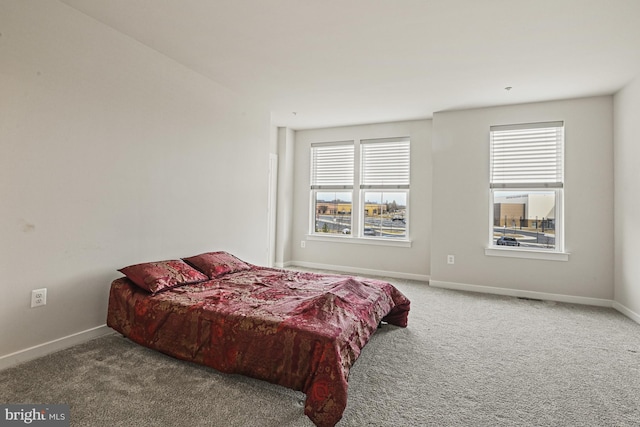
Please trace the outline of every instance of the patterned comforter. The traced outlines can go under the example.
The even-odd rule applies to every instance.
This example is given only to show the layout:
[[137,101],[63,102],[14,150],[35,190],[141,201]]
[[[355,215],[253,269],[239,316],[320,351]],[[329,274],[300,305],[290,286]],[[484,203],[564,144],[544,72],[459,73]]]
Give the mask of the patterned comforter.
[[253,266],[250,270],[229,274],[217,279],[176,288],[154,295],[140,289],[124,277],[113,281],[110,292],[107,324],[133,341],[175,357],[209,366],[226,373],[237,373],[268,381],[306,393],[305,413],[317,426],[333,426],[339,421],[346,406],[349,370],[381,320],[404,328],[407,324],[410,301],[389,283],[366,278],[298,272]]

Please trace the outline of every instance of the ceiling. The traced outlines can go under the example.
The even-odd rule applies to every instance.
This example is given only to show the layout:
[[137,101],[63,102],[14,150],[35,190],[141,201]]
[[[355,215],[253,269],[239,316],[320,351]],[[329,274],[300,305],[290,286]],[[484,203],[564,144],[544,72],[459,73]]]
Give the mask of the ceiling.
[[299,129],[426,118],[439,111],[589,96],[614,93],[640,73],[640,0],[60,0],[68,5],[125,34],[237,93],[246,95],[270,108],[273,124]]

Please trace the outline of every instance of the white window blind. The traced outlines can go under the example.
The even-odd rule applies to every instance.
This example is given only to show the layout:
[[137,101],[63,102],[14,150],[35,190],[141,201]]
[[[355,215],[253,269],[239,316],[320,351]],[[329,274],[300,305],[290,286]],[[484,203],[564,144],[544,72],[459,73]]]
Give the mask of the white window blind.
[[563,188],[564,127],[563,122],[553,122],[500,126],[491,126],[490,131],[490,188]]
[[354,146],[352,142],[347,143],[337,143],[312,145],[311,150],[311,189],[352,189],[354,177]]
[[395,138],[391,139],[361,140],[361,176],[360,189],[408,189],[410,182],[410,143],[409,138]]

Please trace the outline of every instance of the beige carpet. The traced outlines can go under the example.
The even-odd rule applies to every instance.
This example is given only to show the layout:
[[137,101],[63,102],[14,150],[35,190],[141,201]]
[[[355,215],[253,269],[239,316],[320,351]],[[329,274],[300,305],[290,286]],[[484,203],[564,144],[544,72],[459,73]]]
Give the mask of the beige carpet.
[[[351,371],[348,406],[338,426],[640,426],[640,326],[612,309],[527,300],[430,288],[425,283],[389,279],[413,301],[407,329],[385,325],[374,335]],[[71,426],[259,426],[288,427],[313,425],[303,413],[301,393],[240,376],[220,374],[211,369],[180,361],[144,348],[114,334],[0,372],[0,403],[62,403],[71,404]]]

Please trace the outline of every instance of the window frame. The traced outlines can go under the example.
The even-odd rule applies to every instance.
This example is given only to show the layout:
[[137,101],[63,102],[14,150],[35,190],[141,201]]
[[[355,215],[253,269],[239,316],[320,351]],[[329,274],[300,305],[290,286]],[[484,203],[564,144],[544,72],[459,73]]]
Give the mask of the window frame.
[[320,232],[316,231],[316,226],[317,194],[319,193],[342,192],[346,193],[347,192],[351,193],[351,198],[352,196],[350,219],[348,228],[351,230],[353,229],[353,189],[332,190],[312,189],[311,191],[310,206],[310,211],[313,215],[310,215],[310,235],[326,236],[335,234],[340,235],[337,233],[328,233]]
[[[490,158],[488,226],[488,246],[485,250],[485,255],[556,260],[567,261],[569,254],[565,252],[564,225],[564,179],[565,125],[563,121],[544,122],[509,125],[491,126],[489,138],[490,144]],[[494,237],[496,192],[522,192],[528,196],[537,192],[553,192],[555,197],[554,216],[555,239],[554,248],[511,246],[497,245]],[[530,150],[534,150],[535,158],[541,158],[546,156],[550,159],[543,162],[524,160],[505,160],[499,155],[493,155],[498,151],[494,142],[495,133],[501,132],[504,136],[506,132],[515,131],[523,131],[525,138],[530,137],[526,132],[534,130],[556,132],[555,147],[542,149],[538,148],[529,149],[521,148],[531,144],[520,140],[512,158],[523,155],[524,150],[528,151],[527,156],[531,156]],[[548,154],[555,150],[554,156]]]
[[[351,193],[351,218],[349,228],[353,231],[354,181],[356,166],[356,152],[355,141],[348,140],[346,141],[340,141],[317,143],[311,144],[310,151],[310,196],[309,235],[313,235],[326,236],[338,233],[325,233],[316,231],[317,213],[317,197],[318,193],[326,193],[337,192]],[[328,154],[324,154],[331,156],[330,152],[332,147],[339,149],[351,148],[351,161],[350,169],[345,161],[341,166],[331,165],[330,170],[319,168],[316,160],[318,157],[317,150],[328,149]],[[349,179],[347,179],[346,172],[349,172]],[[350,171],[343,168],[347,167]],[[321,170],[320,174],[317,173]]]
[[[312,143],[310,147],[310,178],[309,229],[307,239],[311,240],[332,241],[338,240],[342,242],[369,244],[378,244],[392,246],[411,246],[409,230],[410,212],[410,137],[393,137],[391,138],[376,138],[358,139],[343,141]],[[407,188],[399,188],[382,185],[367,185],[361,184],[363,180],[363,145],[379,143],[395,143],[398,142],[405,142],[409,144],[408,155],[407,175],[409,175]],[[364,231],[365,226],[364,211],[365,202],[364,197],[366,192],[399,193],[406,193],[406,203],[404,219],[405,232],[403,237],[365,236]],[[345,188],[345,186],[329,188],[319,188],[314,182],[314,148],[326,146],[338,146],[341,145],[353,145],[354,153],[353,184],[351,188]],[[318,193],[328,191],[335,192],[351,192],[351,234],[325,233],[316,231],[316,210]]]
[[[362,201],[360,205],[360,216],[359,220],[361,235],[356,237],[368,239],[382,239],[392,241],[405,241],[409,240],[410,206],[410,189],[398,189],[394,190],[373,188],[360,189],[360,200]],[[405,230],[404,237],[389,237],[369,236],[364,234],[364,229],[366,228],[365,215],[365,208],[366,200],[365,193],[374,192],[387,193],[391,192],[396,193],[405,193],[405,209],[404,222]]]

